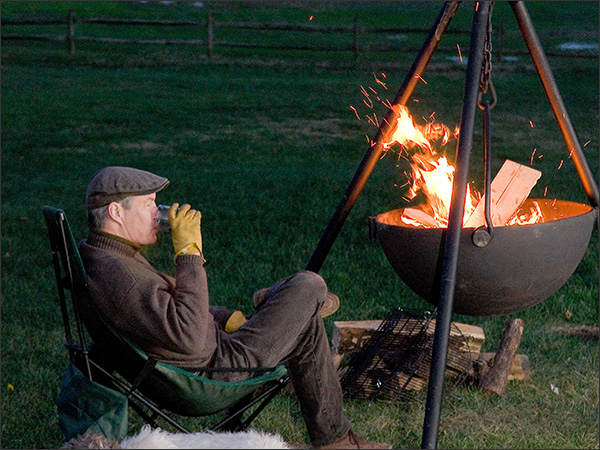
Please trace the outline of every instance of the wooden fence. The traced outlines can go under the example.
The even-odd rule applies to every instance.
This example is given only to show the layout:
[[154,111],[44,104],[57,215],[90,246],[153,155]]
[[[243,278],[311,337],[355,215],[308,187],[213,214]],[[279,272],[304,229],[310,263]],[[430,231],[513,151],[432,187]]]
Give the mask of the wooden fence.
[[[406,27],[362,27],[357,17],[352,26],[299,25],[278,23],[230,22],[216,21],[210,12],[206,21],[181,21],[107,18],[99,17],[78,17],[71,10],[65,18],[2,19],[0,24],[13,26],[30,25],[66,25],[66,33],[62,35],[2,33],[1,40],[28,40],[64,42],[70,54],[75,54],[75,42],[94,42],[116,44],[192,45],[205,47],[207,56],[212,58],[215,47],[246,48],[284,50],[299,50],[337,52],[352,52],[356,61],[362,53],[378,51],[383,52],[394,51],[415,52],[418,48],[408,46],[401,48],[387,44],[361,44],[361,38],[368,34],[379,33],[410,34],[410,33],[427,34],[430,30]],[[265,43],[238,42],[215,39],[215,29],[236,29],[255,30],[260,32],[284,31],[352,34],[352,45],[308,45],[284,43],[271,44]],[[77,23],[88,24],[132,26],[194,27],[199,30],[198,34],[204,34],[205,39],[150,39],[99,37],[76,35],[76,27]],[[503,46],[506,36],[520,34],[515,30],[506,30],[501,21],[494,29],[494,54],[497,59],[501,59],[503,54],[528,54],[527,48],[507,49]],[[598,49],[587,51],[545,51],[548,56],[585,57],[598,58]],[[596,34],[583,31],[569,31],[564,37],[586,39],[597,41]],[[470,34],[470,30],[455,30],[447,29],[446,34]],[[437,51],[456,52],[456,47],[447,47],[439,46]],[[559,31],[546,34],[556,37],[564,34]]]

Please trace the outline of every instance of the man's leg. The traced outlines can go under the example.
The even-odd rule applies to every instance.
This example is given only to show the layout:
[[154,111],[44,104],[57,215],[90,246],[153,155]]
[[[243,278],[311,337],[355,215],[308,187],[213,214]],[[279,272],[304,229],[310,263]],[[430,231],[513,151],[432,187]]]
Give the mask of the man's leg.
[[348,432],[351,425],[343,413],[342,392],[330,352],[329,345],[320,310],[328,288],[321,277],[313,272],[304,271],[278,282],[270,288],[266,298],[260,307],[240,329],[230,334],[222,333],[220,345],[213,361],[214,367],[270,367],[285,361],[289,366],[290,375],[313,446],[320,446],[335,442]]

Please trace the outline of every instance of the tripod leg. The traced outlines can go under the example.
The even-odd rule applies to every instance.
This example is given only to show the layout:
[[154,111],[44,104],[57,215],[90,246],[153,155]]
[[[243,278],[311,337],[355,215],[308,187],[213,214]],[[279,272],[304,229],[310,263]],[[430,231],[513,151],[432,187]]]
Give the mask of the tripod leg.
[[474,126],[479,88],[479,82],[491,2],[479,2],[474,14],[461,117],[459,138],[457,146],[455,172],[448,225],[443,236],[438,262],[439,270],[436,275],[438,297],[437,306],[437,314],[433,346],[422,439],[422,448],[437,448],[443,390],[455,289],[459,247],[464,211],[470,154],[472,147]]
[[[311,257],[306,267],[307,270],[318,272],[327,256],[343,225],[354,205],[383,150],[382,144],[386,141],[393,129],[390,125],[396,122],[399,114],[391,108],[382,122],[373,143],[368,149],[342,199]],[[405,105],[412,93],[418,81],[417,75],[422,74],[436,49],[460,2],[446,2],[436,21],[432,27],[427,38],[395,98],[393,104]]]
[[599,191],[575,132],[566,109],[549,64],[541,45],[524,2],[520,1],[512,1],[510,3],[522,34],[539,76],[569,150],[573,151],[572,158],[592,207],[599,207]]

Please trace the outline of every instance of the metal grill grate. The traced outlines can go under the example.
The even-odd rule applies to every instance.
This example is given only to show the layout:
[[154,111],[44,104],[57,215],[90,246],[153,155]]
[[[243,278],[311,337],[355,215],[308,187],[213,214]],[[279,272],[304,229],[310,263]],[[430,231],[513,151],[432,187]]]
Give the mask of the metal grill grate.
[[[341,379],[341,385],[345,396],[353,398],[394,402],[401,400],[419,400],[419,394],[425,390],[429,376],[435,325],[435,313],[427,312],[412,312],[398,308],[391,311],[387,318],[383,320],[375,333],[365,345],[363,349],[354,355]],[[455,385],[463,381],[472,367],[472,361],[468,343],[460,331],[454,326],[450,338],[446,376],[453,379]]]

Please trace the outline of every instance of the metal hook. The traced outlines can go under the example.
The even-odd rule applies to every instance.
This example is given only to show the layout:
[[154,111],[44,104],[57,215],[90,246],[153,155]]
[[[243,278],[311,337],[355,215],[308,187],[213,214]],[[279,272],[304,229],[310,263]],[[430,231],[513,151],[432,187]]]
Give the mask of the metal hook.
[[[484,206],[484,212],[486,225],[476,228],[472,235],[472,241],[478,247],[482,248],[488,245],[493,238],[494,231],[491,216],[491,130],[490,111],[492,106],[488,98],[483,101],[483,146],[484,168],[485,189],[484,196],[485,201]],[[492,84],[492,92],[496,95]]]
[[480,109],[484,110],[485,106],[484,104],[483,95],[489,91],[491,101],[488,106],[489,110],[493,109],[496,105],[498,100],[496,92],[491,77],[487,81],[487,86],[485,92],[480,90],[478,94],[477,104]]

